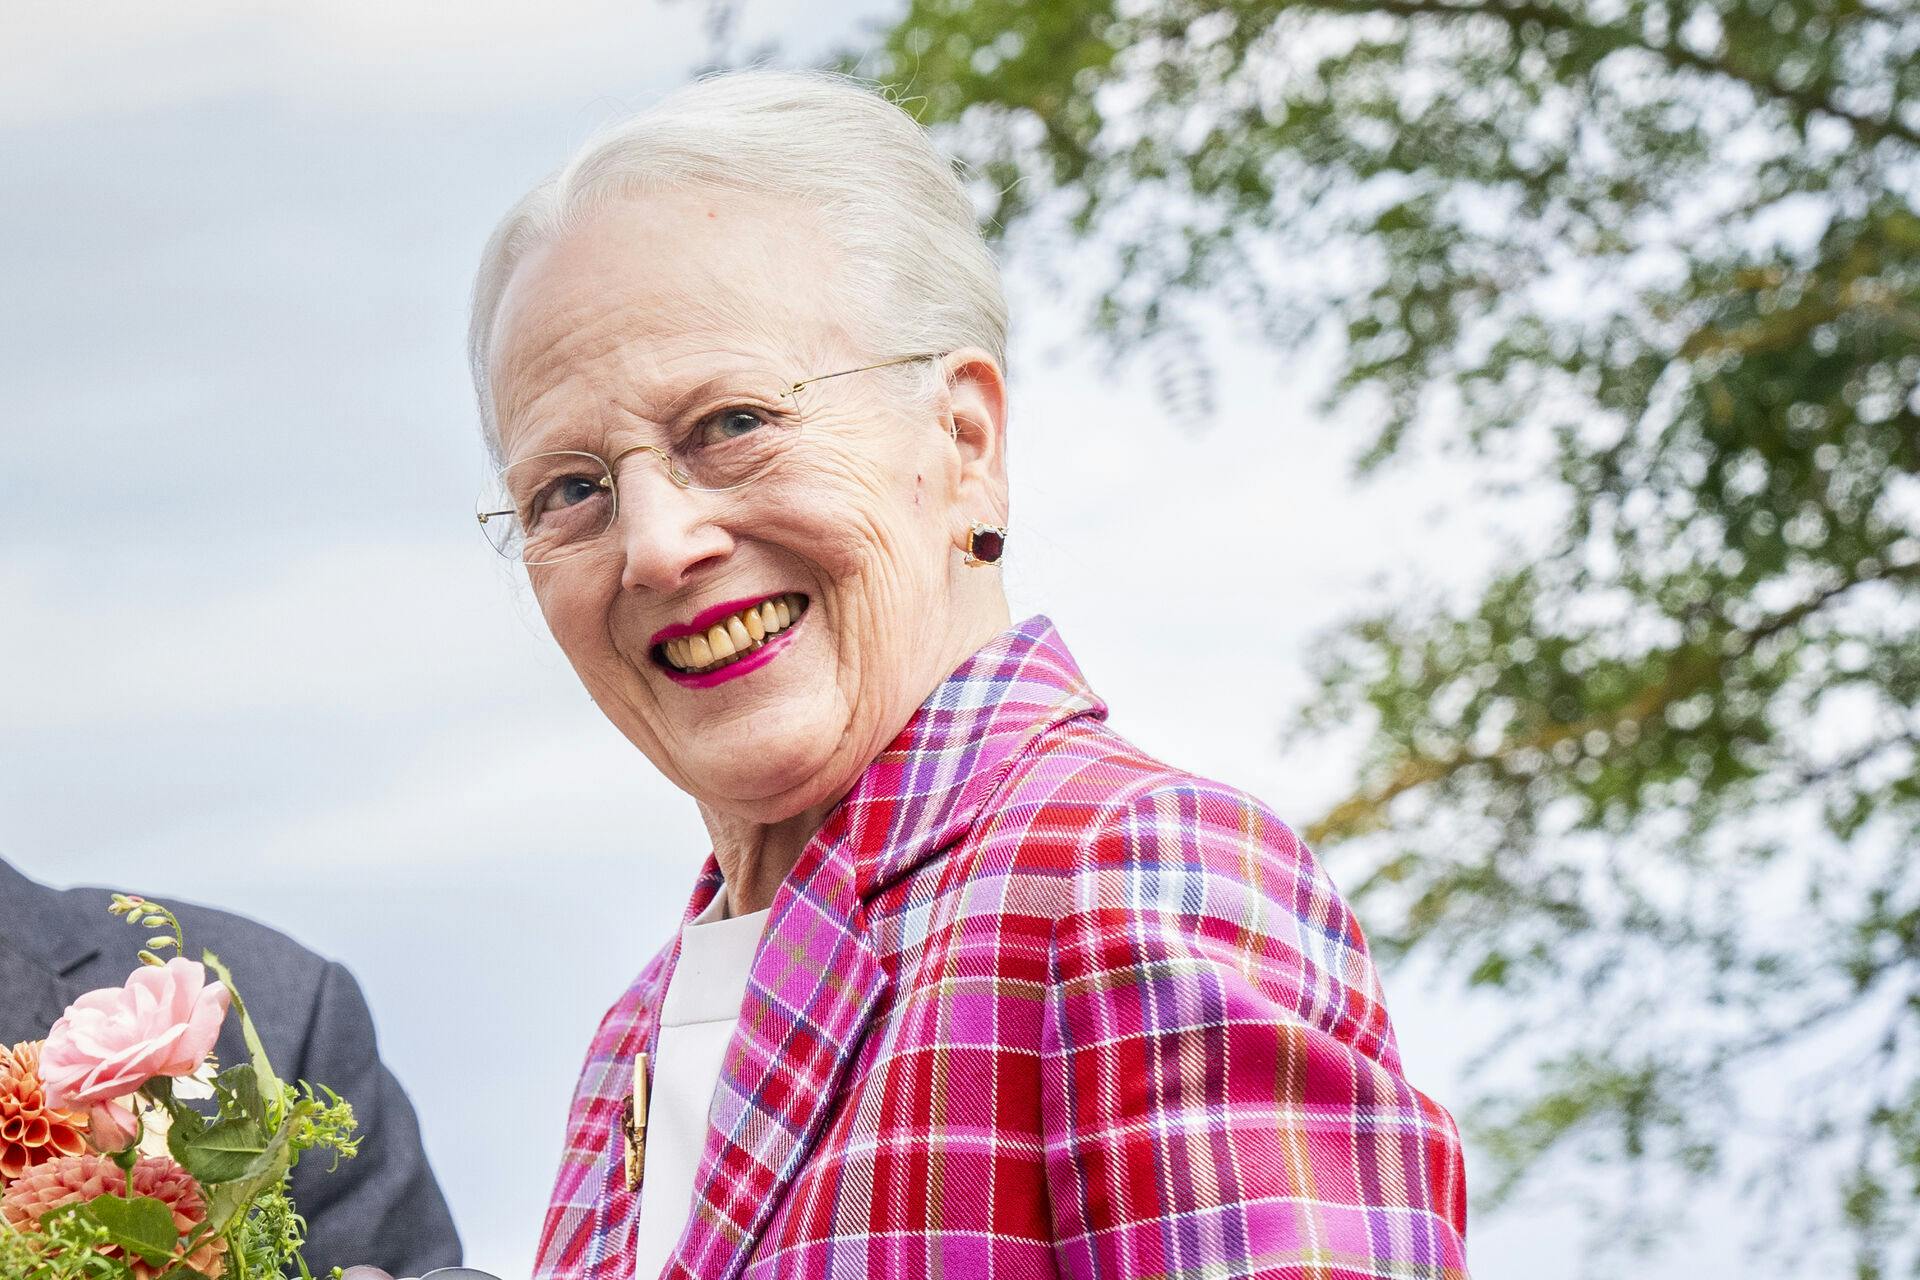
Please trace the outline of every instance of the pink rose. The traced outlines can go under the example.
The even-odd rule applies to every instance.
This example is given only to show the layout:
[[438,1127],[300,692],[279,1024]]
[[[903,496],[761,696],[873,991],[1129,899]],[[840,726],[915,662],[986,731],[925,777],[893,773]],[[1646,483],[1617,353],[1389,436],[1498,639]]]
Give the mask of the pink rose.
[[140,1122],[133,1111],[115,1101],[100,1101],[89,1106],[87,1141],[94,1150],[104,1154],[112,1154],[125,1151],[141,1137]]
[[42,1051],[39,1071],[50,1106],[79,1109],[130,1094],[157,1076],[178,1077],[194,1073],[211,1051],[231,998],[222,982],[207,983],[203,965],[177,956],[161,967],[143,966],[131,975],[123,988],[95,990],[79,997],[53,1027]]

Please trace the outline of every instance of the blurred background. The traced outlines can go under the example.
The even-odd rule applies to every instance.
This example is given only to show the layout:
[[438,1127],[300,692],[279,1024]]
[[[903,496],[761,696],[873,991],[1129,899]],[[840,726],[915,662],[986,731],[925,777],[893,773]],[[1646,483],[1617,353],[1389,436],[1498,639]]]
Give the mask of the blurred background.
[[1408,1074],[1468,1129],[1475,1275],[1896,1275],[1915,1266],[1920,1181],[1920,485],[1920,16],[1851,0],[1231,3],[1196,0],[820,4],[492,3],[6,2],[0,32],[0,854],[37,878],[173,895],[245,911],[348,963],[367,989],[388,1061],[411,1088],[472,1263],[513,1278],[529,1266],[573,1078],[596,1018],[673,927],[706,844],[695,812],[600,718],[470,516],[483,465],[460,345],[471,269],[494,218],[593,129],[708,68],[754,61],[847,66],[884,82],[963,161],[1004,260],[1013,315],[1014,612],[1052,615],[1127,734],[1171,762],[1254,790],[1315,842],[1381,956]]

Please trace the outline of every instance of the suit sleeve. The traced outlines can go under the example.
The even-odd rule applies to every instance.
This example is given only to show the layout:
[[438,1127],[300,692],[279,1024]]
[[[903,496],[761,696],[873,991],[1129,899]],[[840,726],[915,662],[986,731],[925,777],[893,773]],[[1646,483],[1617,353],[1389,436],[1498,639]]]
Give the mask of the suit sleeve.
[[1118,803],[1089,828],[1073,878],[1073,900],[1056,925],[1042,1036],[1042,1122],[1058,1263],[1066,1276],[1163,1275],[1256,1276],[1338,1280],[1465,1277],[1465,1191],[1460,1144],[1451,1116],[1404,1080],[1376,975],[1357,924],[1303,843],[1257,801],[1223,786],[1194,781],[1160,785]]
[[307,1261],[316,1276],[335,1266],[375,1265],[396,1276],[418,1276],[434,1268],[460,1264],[460,1244],[446,1203],[423,1151],[417,1116],[402,1087],[379,1059],[371,1015],[357,983],[340,964],[325,964],[300,1060],[290,1075],[332,1088],[354,1106],[361,1141],[358,1155],[333,1169],[326,1153],[311,1153],[293,1172],[293,1196],[308,1225]]

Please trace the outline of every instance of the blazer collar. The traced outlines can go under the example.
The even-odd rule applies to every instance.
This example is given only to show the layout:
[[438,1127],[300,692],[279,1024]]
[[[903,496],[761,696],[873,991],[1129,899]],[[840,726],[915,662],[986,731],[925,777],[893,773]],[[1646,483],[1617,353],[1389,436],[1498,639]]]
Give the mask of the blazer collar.
[[1037,615],[1001,633],[938,686],[894,740],[870,765],[840,806],[863,901],[964,836],[1016,760],[1037,736],[1068,720],[1083,716],[1104,719],[1107,708],[1093,693],[1050,620]]
[[[1022,750],[1047,729],[1078,716],[1104,717],[1106,706],[1094,696],[1049,620],[1036,616],[1002,633],[944,680],[822,824],[775,897],[715,1095],[690,1218],[667,1274],[729,1280],[738,1276],[843,1092],[844,1078],[868,1025],[889,995],[889,979],[870,938],[865,906],[882,888],[949,847],[968,831]],[[710,856],[685,919],[703,910],[720,885],[719,870]],[[648,1048],[657,1053],[658,1017],[648,1033]],[[667,969],[678,961],[677,939]]]

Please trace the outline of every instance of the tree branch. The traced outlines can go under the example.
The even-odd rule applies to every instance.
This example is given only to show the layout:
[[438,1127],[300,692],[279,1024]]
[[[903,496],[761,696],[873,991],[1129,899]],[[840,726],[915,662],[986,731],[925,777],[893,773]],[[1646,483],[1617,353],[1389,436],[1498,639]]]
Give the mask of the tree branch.
[[1920,733],[1908,731],[1874,741],[1845,756],[1822,765],[1803,764],[1795,778],[1796,785],[1801,788],[1816,786],[1838,776],[1853,772],[1884,751],[1899,746],[1920,748]]
[[1920,561],[1889,565],[1874,574],[1850,577],[1749,628],[1737,628],[1728,633],[1742,642],[1734,647],[1722,645],[1716,654],[1692,650],[1676,651],[1667,678],[1647,687],[1620,708],[1565,724],[1550,725],[1525,738],[1509,741],[1491,753],[1461,751],[1449,756],[1406,759],[1381,787],[1342,799],[1303,831],[1309,845],[1353,836],[1381,825],[1385,807],[1403,794],[1475,767],[1497,765],[1521,749],[1548,752],[1561,741],[1581,737],[1596,729],[1609,732],[1626,722],[1642,723],[1709,683],[1725,666],[1771,636],[1798,624],[1848,591],[1867,582],[1920,579]]
[[1762,73],[1702,55],[1677,44],[1654,45],[1627,28],[1582,22],[1575,16],[1547,5],[1534,3],[1457,4],[1442,0],[1304,0],[1300,6],[1348,14],[1387,12],[1404,18],[1491,18],[1514,28],[1526,23],[1591,35],[1614,51],[1633,49],[1652,54],[1672,66],[1732,80],[1764,95],[1791,104],[1806,112],[1823,114],[1845,122],[1863,139],[1873,144],[1891,137],[1920,147],[1920,132],[1894,117],[1866,115],[1844,107],[1815,92],[1790,86]]

